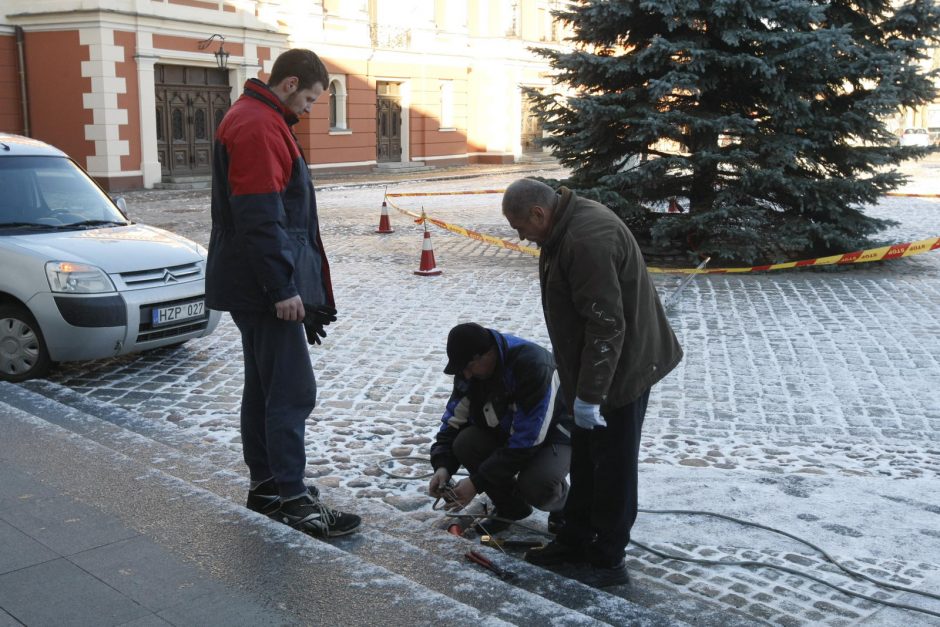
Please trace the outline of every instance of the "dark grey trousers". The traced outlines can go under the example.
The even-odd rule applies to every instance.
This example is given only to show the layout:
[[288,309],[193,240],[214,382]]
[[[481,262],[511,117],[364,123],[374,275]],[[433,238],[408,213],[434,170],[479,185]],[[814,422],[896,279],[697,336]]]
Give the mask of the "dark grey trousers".
[[565,508],[565,525],[557,538],[561,543],[586,549],[588,558],[594,566],[611,567],[622,562],[632,527],[637,517],[638,501],[638,459],[642,427],[650,393],[648,389],[641,396],[624,407],[602,410],[607,426],[588,430],[575,426],[572,435],[573,455],[571,469],[572,489]]
[[[567,476],[571,459],[571,447],[567,445],[546,444],[531,458],[509,485],[495,487],[486,491],[498,513],[508,517],[523,513],[526,504],[544,511],[555,511],[563,508],[568,492]],[[460,462],[472,473],[498,448],[504,444],[495,432],[471,425],[463,429],[454,440],[453,451]]]
[[304,443],[305,424],[316,403],[316,384],[302,323],[279,320],[273,313],[232,312],[232,317],[241,334],[244,357],[244,384],[241,408],[241,430],[244,458],[253,481],[262,481],[274,476],[281,497],[296,496],[307,491],[303,481],[306,459]]

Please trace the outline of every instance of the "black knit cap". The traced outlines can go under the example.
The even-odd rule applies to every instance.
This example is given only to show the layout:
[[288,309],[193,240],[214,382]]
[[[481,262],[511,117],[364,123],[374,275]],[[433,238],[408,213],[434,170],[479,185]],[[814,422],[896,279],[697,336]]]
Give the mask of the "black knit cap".
[[476,323],[463,323],[452,328],[449,333],[447,343],[447,349],[448,362],[444,370],[445,374],[453,375],[463,370],[473,358],[486,352],[494,343],[491,333],[487,329]]

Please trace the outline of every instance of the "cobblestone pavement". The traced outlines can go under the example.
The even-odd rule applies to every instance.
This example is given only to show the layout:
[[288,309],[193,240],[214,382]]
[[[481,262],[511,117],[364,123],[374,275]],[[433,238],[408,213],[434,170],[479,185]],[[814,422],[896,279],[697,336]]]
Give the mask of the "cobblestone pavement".
[[[721,511],[738,493],[739,510],[759,517],[776,508],[765,524],[794,525],[812,537],[835,543],[850,565],[903,585],[940,589],[936,479],[940,473],[940,351],[940,252],[885,263],[780,273],[695,277],[670,315],[687,356],[678,369],[656,387],[650,401],[641,456],[644,488],[640,506],[675,506],[682,483],[703,482],[685,502]],[[450,387],[442,370],[447,329],[459,321],[472,320],[548,344],[540,307],[536,260],[436,230],[431,235],[442,277],[415,277],[421,246],[420,228],[392,210],[393,235],[375,235],[383,189],[350,185],[320,190],[318,198],[340,315],[323,346],[310,350],[319,384],[319,404],[307,433],[308,474],[324,485],[346,487],[362,498],[384,499],[404,509],[427,509],[423,483],[389,478],[376,465],[391,457],[426,456]],[[240,450],[237,418],[241,380],[241,352],[237,330],[227,316],[213,336],[175,348],[99,362],[62,365],[50,380],[178,427],[195,442]],[[797,576],[767,569],[713,568],[660,558],[632,546],[627,557],[635,573],[746,612],[760,622],[787,625],[893,624],[878,604],[853,598]],[[835,569],[812,550],[788,541],[766,541],[713,522],[693,527],[716,532],[683,541],[691,526],[677,521],[661,525],[641,515],[636,533],[658,535],[661,550],[714,559],[752,559],[775,562],[831,579]],[[134,219],[176,231],[204,244],[208,241],[208,192],[150,192],[128,194],[129,212]],[[402,205],[482,232],[509,238],[515,237],[499,213],[499,195],[401,198]],[[870,211],[901,222],[883,235],[886,241],[902,242],[940,235],[940,199],[890,198]],[[520,175],[512,172],[479,178],[392,184],[389,191],[459,191],[502,187]],[[874,523],[892,503],[918,513],[911,525]],[[904,594],[841,578],[849,589],[881,598],[903,600]],[[680,276],[654,275],[663,295],[678,287]],[[859,497],[881,489],[871,522]],[[716,504],[699,500],[716,488]]]

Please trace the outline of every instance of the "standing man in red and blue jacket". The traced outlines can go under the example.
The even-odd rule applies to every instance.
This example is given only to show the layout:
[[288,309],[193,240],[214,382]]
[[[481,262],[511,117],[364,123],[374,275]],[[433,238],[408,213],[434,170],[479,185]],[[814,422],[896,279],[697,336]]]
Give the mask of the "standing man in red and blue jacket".
[[323,327],[336,319],[329,266],[321,241],[315,194],[303,152],[291,128],[311,107],[329,83],[326,67],[313,51],[294,48],[277,57],[267,84],[253,78],[246,82],[244,92],[227,113],[216,132],[212,173],[212,223],[206,275],[206,301],[209,308],[229,312],[241,334],[244,358],[244,384],[240,414],[244,458],[251,474],[247,507],[315,536],[329,537],[353,533],[362,522],[358,516],[333,510],[321,503],[317,488],[303,484],[306,459],[304,444],[305,422],[316,403],[316,384],[307,346],[326,336]]

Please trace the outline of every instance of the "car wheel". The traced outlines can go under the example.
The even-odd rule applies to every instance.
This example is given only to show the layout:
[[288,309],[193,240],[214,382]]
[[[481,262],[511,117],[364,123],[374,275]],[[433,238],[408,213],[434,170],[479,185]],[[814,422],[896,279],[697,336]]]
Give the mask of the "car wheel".
[[17,305],[0,305],[0,380],[16,382],[43,376],[49,369],[51,363],[44,339],[38,325],[32,315],[24,307]]

